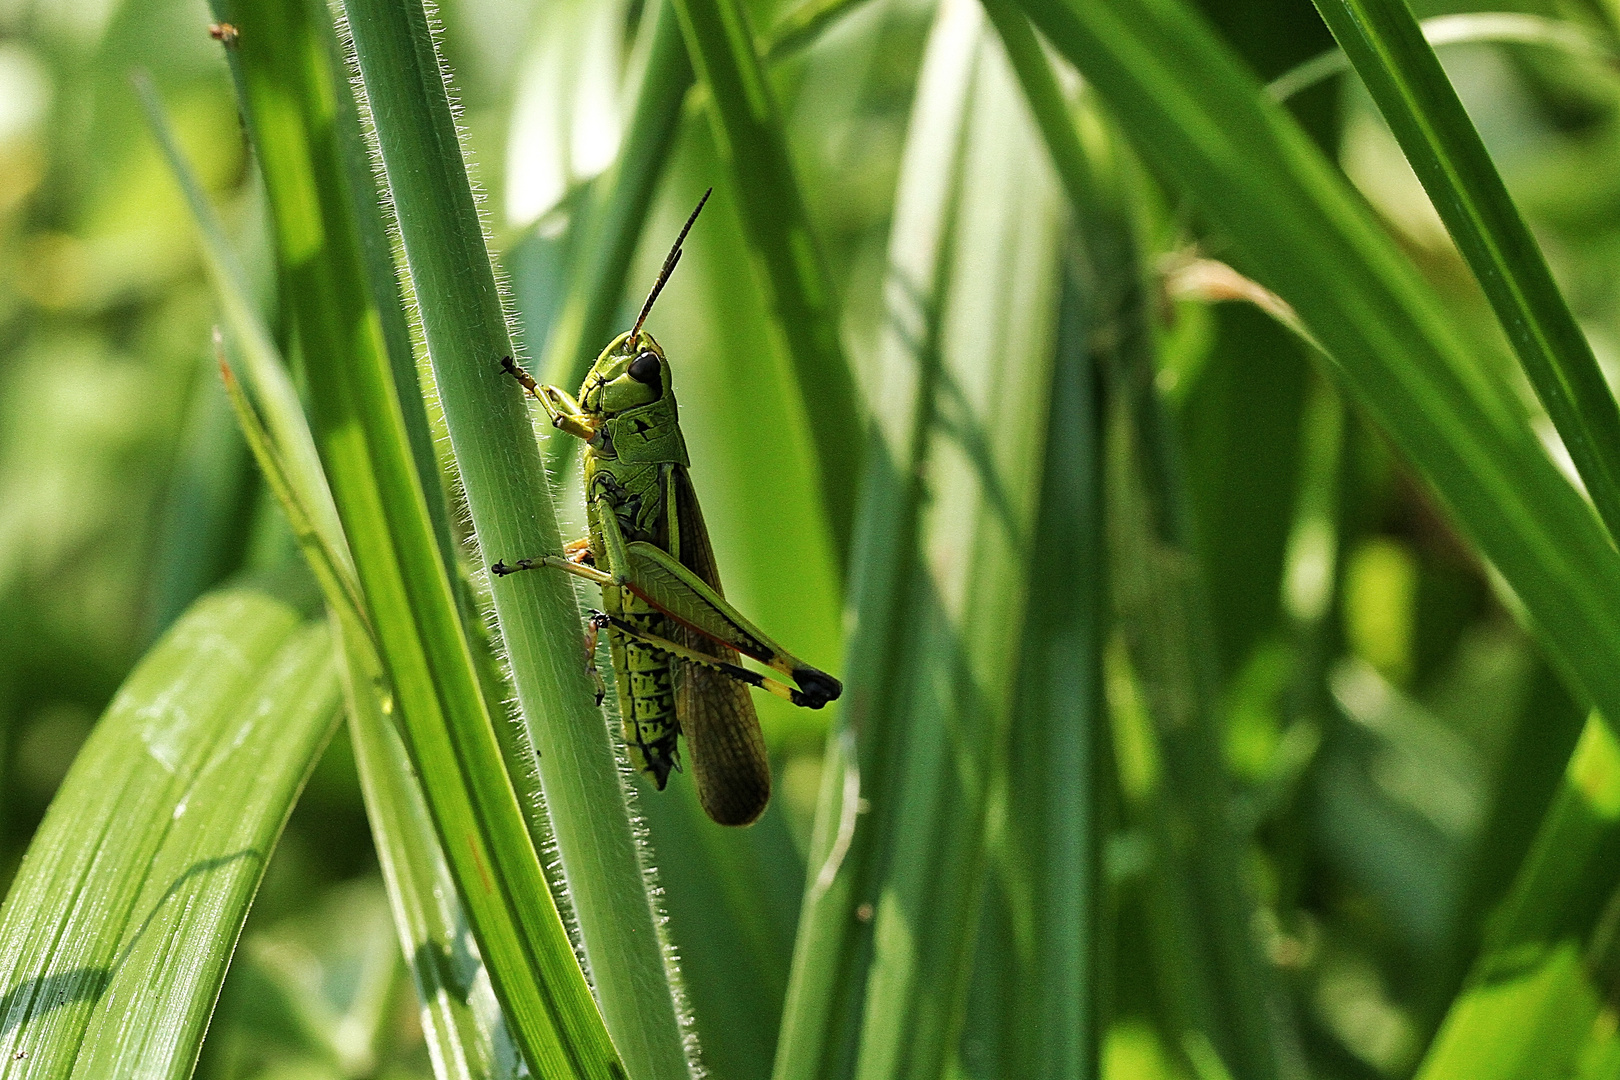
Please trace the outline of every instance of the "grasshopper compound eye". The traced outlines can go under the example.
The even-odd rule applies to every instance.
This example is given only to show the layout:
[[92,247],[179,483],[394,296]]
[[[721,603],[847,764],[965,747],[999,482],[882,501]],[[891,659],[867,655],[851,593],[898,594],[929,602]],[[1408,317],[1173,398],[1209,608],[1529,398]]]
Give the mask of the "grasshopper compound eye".
[[660,362],[657,355],[649,351],[640,353],[628,366],[628,373],[632,379],[647,385],[657,387],[659,383]]

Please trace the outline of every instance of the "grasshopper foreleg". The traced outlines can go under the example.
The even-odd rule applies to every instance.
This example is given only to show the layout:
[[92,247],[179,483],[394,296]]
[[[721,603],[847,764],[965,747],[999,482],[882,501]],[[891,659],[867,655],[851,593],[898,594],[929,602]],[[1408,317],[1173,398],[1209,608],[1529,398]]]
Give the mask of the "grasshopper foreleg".
[[582,410],[577,401],[560,388],[538,384],[510,355],[502,358],[502,369],[517,380],[530,395],[540,402],[554,427],[569,434],[587,441],[594,439],[597,433],[597,421]]

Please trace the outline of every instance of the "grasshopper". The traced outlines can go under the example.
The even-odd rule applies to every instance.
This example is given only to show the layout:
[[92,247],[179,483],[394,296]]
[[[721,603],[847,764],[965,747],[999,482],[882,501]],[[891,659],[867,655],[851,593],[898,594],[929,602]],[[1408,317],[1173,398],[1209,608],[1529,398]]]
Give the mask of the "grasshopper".
[[[584,441],[584,481],[590,535],[565,546],[563,554],[496,562],[490,569],[496,576],[549,567],[599,584],[604,611],[592,613],[587,625],[588,668],[596,680],[598,705],[606,693],[594,663],[598,633],[606,630],[615,675],[624,737],[633,763],[662,790],[672,769],[679,770],[678,735],[685,734],[700,802],[708,815],[721,825],[749,825],[763,812],[770,795],[770,772],[760,727],[747,687],[754,685],[803,707],[820,708],[841,695],[840,681],[788,653],[725,600],[711,545],[689,474],[689,458],[679,423],[669,364],[659,344],[641,327],[680,258],[681,246],[711,193],[706,192],[681,230],[632,329],[616,338],[599,354],[576,399],[555,386],[540,385],[508,356],[502,366],[541,404],[556,429]],[[794,686],[740,665],[738,652],[793,680]]]

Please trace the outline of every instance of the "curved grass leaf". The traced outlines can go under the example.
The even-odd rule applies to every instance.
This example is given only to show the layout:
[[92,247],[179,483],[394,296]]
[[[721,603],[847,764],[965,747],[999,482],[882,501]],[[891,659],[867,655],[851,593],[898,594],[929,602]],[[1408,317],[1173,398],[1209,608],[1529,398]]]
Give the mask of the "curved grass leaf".
[[[1616,57],[1598,36],[1573,23],[1518,12],[1474,12],[1424,19],[1419,25],[1425,40],[1433,47],[1469,43],[1489,43],[1530,45],[1559,50],[1569,55],[1612,64]],[[1270,82],[1266,88],[1275,100],[1285,101],[1334,76],[1353,70],[1349,57],[1341,49],[1331,49],[1300,64]]]
[[254,590],[234,589],[203,597],[152,649],[128,678],[71,768],[31,846],[0,916],[0,1077],[189,1077],[240,928],[282,826],[338,719],[337,681],[330,634],[324,625],[306,623],[288,606]]
[[1600,1011],[1615,990],[1615,892],[1620,875],[1620,745],[1605,725],[1593,716],[1582,733],[1555,800],[1509,894],[1488,922],[1484,945],[1466,986],[1453,1004],[1418,1073],[1419,1080],[1497,1080],[1562,1075],[1611,1075],[1607,1071],[1580,1072],[1583,1056],[1617,1051],[1613,1026],[1599,1022]]
[[1590,346],[1559,291],[1541,251],[1514,204],[1479,135],[1405,0],[1317,0],[1317,7],[1384,116],[1448,230],[1483,289],[1612,538],[1620,538],[1620,410]]
[[1384,235],[1328,163],[1194,13],[1174,0],[1023,0],[1024,8],[1057,48],[1086,75],[1144,157],[1193,196],[1206,220],[1231,242],[1246,273],[1290,303],[1328,352],[1334,373],[1433,487],[1464,529],[1516,593],[1560,668],[1609,716],[1620,716],[1620,627],[1611,616],[1620,606],[1620,559],[1590,508],[1548,459],[1509,392],[1479,367],[1430,288]]

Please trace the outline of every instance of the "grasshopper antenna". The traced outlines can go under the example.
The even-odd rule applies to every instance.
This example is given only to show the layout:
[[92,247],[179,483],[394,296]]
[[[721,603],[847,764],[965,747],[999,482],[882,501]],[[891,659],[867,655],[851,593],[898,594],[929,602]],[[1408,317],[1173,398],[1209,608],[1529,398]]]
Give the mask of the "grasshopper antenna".
[[634,342],[662,289],[673,272],[680,259],[683,242],[713,191],[711,186],[704,194],[684,225],[664,262],[658,277],[641,310],[627,341]]

